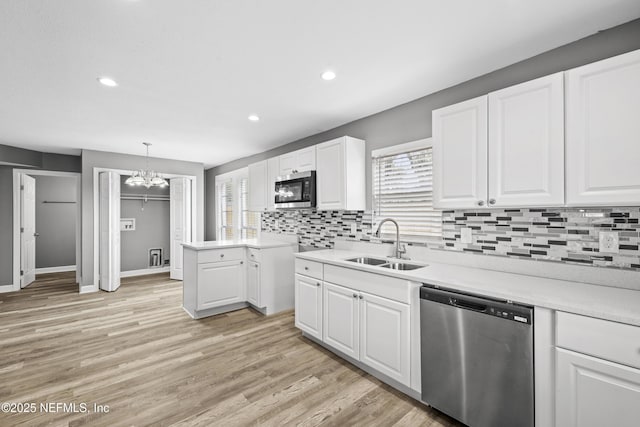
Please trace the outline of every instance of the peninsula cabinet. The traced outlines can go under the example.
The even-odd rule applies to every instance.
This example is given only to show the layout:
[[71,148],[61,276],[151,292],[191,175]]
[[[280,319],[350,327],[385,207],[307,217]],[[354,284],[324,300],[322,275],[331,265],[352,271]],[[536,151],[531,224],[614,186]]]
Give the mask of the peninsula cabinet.
[[231,261],[224,261],[198,264],[197,269],[197,279],[199,284],[198,289],[196,310],[202,310],[242,302],[245,300],[244,262],[240,260],[233,260]]
[[460,208],[550,206],[562,206],[564,202],[564,108],[563,73],[558,73],[491,93],[487,95],[433,111],[433,140],[434,206],[445,209]]
[[345,136],[316,145],[317,178],[317,210],[366,210],[365,141],[351,137]]
[[568,206],[621,206],[640,205],[640,120],[638,114],[640,110],[640,50],[638,50],[570,70],[566,73],[567,131],[567,173],[566,177],[567,201]]
[[283,243],[260,245],[237,244],[227,247],[217,242],[202,242],[204,243],[184,244],[185,274],[183,285],[183,307],[191,317],[197,319],[251,306],[262,313],[268,315],[294,308],[294,244]]

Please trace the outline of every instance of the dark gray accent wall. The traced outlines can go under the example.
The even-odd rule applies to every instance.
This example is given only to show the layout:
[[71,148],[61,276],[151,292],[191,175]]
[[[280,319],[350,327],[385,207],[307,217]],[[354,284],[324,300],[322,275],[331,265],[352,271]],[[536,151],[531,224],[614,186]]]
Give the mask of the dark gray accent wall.
[[39,235],[36,239],[36,268],[67,266],[76,264],[76,221],[77,203],[57,203],[61,202],[77,202],[76,178],[34,175],[36,182],[36,230]]
[[[14,167],[69,172],[81,172],[81,161],[80,156],[64,155],[38,152],[0,144],[0,286],[12,284],[13,278],[12,274],[13,256],[13,171]],[[2,164],[10,164],[10,166],[2,166]]]
[[[363,139],[367,142],[366,154],[368,158],[372,150],[415,140],[431,137],[431,112],[436,109],[536,78],[573,68],[640,48],[640,18],[627,23],[601,32],[457,85],[387,110],[287,144],[268,151],[227,163],[210,169],[206,170],[207,192],[207,239],[215,240],[215,176],[249,165],[249,164],[345,135]],[[371,201],[371,164],[367,161],[367,202]]]

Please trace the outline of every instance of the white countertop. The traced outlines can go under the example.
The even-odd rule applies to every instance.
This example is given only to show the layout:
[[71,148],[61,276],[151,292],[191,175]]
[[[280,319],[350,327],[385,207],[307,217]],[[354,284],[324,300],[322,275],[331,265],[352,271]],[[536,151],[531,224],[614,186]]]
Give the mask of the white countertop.
[[208,241],[186,243],[182,243],[182,246],[186,248],[199,251],[201,250],[242,247],[247,247],[261,249],[291,246],[297,246],[297,243],[268,239],[240,239],[238,240]]
[[346,261],[346,259],[364,256],[379,258],[385,257],[358,252],[337,250],[323,250],[295,254],[298,258],[382,274],[407,280],[438,285],[466,292],[489,296],[535,306],[558,310],[640,326],[640,291],[532,276],[467,267],[457,265],[406,260],[402,261],[417,264],[429,264],[425,267],[408,271],[398,271]]

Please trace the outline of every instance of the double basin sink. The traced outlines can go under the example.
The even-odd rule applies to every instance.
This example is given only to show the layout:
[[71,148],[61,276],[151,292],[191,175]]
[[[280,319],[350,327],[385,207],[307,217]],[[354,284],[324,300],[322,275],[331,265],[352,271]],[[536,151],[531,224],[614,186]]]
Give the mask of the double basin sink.
[[373,258],[367,257],[358,257],[356,258],[347,259],[346,261],[373,266],[377,266],[394,270],[405,271],[412,270],[420,268],[425,267],[425,265],[414,264],[401,262],[391,261],[384,259]]

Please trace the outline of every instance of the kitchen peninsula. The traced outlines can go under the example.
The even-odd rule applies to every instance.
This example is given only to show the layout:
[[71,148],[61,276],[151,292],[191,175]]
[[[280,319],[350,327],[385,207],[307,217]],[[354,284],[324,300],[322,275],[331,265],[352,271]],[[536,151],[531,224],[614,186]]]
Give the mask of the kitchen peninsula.
[[184,263],[183,308],[194,320],[247,307],[251,307],[266,315],[294,308],[294,254],[297,250],[297,236],[280,235],[277,240],[268,238],[184,243]]

